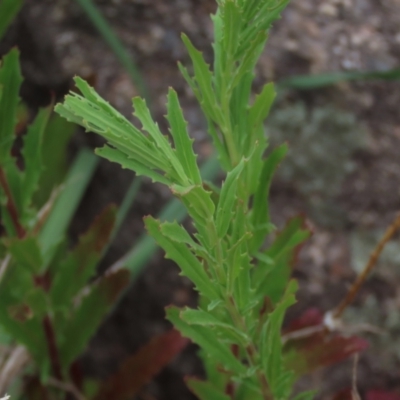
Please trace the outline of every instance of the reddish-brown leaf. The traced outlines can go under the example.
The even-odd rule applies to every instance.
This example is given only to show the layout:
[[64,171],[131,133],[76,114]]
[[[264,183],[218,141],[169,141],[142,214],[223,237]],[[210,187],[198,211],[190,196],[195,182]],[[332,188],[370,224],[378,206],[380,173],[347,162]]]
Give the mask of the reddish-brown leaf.
[[188,339],[182,337],[177,330],[173,329],[165,333],[154,338],[148,343],[139,349],[137,353],[129,357],[123,362],[118,371],[105,381],[100,387],[93,400],[126,400],[132,398],[135,394],[157,374],[189,343]]
[[[291,323],[285,333],[290,333],[292,336],[296,333],[300,333],[299,337],[290,339],[285,345],[284,349],[287,355],[286,360],[288,367],[295,371],[299,375],[303,375],[311,372],[319,368],[337,363],[365,349],[368,345],[367,341],[359,337],[353,336],[345,336],[338,332],[330,332],[322,326],[323,315],[316,309],[308,309],[302,316]],[[322,329],[311,330],[307,332],[306,328],[318,328]]]
[[75,249],[76,256],[83,268],[87,262],[87,257],[97,254],[99,255],[103,249],[107,244],[115,222],[116,214],[116,205],[110,205],[103,210],[100,215],[97,216],[85,234],[80,237],[78,246]]
[[400,400],[400,394],[395,392],[391,392],[382,390],[370,390],[366,393],[365,400]]

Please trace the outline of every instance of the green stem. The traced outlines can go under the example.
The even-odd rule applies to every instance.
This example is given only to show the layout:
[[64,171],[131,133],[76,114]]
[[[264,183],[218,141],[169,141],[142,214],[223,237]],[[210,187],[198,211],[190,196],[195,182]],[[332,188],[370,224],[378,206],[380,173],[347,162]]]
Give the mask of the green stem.
[[[227,309],[231,317],[233,323],[236,328],[240,330],[248,336],[250,336],[247,330],[246,323],[237,308],[233,297],[229,296],[225,301]],[[271,400],[271,393],[269,389],[268,383],[262,370],[257,370],[257,377],[260,383],[261,391],[264,400]],[[257,366],[257,360],[259,357],[256,345],[252,342],[244,349],[247,356],[248,362],[251,367]]]

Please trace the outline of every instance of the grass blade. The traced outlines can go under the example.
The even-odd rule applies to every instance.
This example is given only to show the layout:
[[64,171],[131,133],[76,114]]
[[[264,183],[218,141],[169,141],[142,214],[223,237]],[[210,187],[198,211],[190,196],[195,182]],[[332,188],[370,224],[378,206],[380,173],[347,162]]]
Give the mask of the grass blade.
[[56,201],[50,214],[44,225],[39,237],[42,245],[42,249],[43,253],[47,253],[52,248],[62,239],[73,216],[94,173],[96,167],[100,159],[95,156],[91,150],[87,149],[82,149],[76,158],[68,174],[62,191],[59,197]]
[[85,12],[93,24],[102,36],[103,38],[110,47],[121,64],[129,74],[133,82],[137,87],[141,96],[142,96],[149,100],[149,94],[143,78],[137,67],[132,60],[132,58],[126,50],[124,46],[109,24],[91,0],[76,0]]

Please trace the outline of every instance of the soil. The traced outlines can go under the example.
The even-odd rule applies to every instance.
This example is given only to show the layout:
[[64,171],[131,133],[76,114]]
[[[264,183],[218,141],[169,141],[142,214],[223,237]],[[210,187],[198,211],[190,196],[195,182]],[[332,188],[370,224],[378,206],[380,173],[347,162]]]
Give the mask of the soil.
[[[306,92],[290,91],[278,102],[277,110],[292,102],[303,102],[308,110],[329,104],[344,112],[351,112],[366,131],[366,145],[350,156],[355,168],[345,177],[332,201],[341,211],[340,224],[328,224],[315,217],[308,220],[314,234],[301,253],[296,270],[301,286],[295,313],[316,305],[324,312],[336,306],[355,277],[356,252],[352,242],[359,232],[380,232],[392,221],[400,206],[400,171],[399,158],[400,138],[400,82],[370,82],[342,83],[333,87]],[[396,0],[293,0],[271,31],[270,40],[257,68],[256,89],[267,80],[279,81],[294,75],[339,71],[389,70],[400,66],[400,3]],[[65,0],[27,0],[22,12],[0,44],[0,56],[16,44],[21,49],[22,69],[26,78],[21,95],[32,108],[48,103],[51,91],[61,98],[69,88],[72,76],[95,77],[97,91],[129,118],[131,114],[131,98],[140,93],[83,12],[78,3]],[[188,58],[180,39],[180,32],[185,32],[211,61],[212,26],[208,15],[216,10],[214,0],[171,0],[167,2],[152,0],[97,0],[96,5],[109,21],[135,61],[149,90],[153,113],[163,127],[165,95],[170,85],[177,89],[202,161],[211,153],[205,126],[193,96],[188,89],[176,66],[177,61],[187,62]],[[126,355],[134,352],[154,335],[165,331],[170,326],[164,317],[164,307],[170,304],[195,305],[196,297],[188,280],[179,276],[177,267],[157,252],[117,308],[100,329],[82,360],[87,376],[102,378],[111,373]],[[72,238],[83,231],[98,212],[110,202],[120,203],[134,175],[102,160],[98,171],[86,194],[70,232]],[[372,345],[361,357],[358,368],[358,386],[362,395],[372,388],[400,392],[400,359],[396,356],[398,343],[389,341],[386,347]],[[164,188],[145,182],[118,237],[105,258],[103,269],[120,258],[143,232],[142,216],[156,214],[169,199],[169,194]],[[185,400],[194,399],[183,383],[183,376],[203,373],[194,346],[190,346],[147,386],[138,399]],[[377,305],[373,310],[384,317],[397,312],[400,305],[400,274],[387,267],[384,273],[374,273],[358,298],[354,309],[366,322],[375,320],[364,306],[369,298],[377,299]],[[295,183],[277,179],[272,189],[273,220],[280,227],[287,218],[302,213],[313,215],[310,203]],[[340,390],[351,385],[353,364],[351,360],[312,376],[304,385],[319,388],[319,399],[327,399]],[[94,147],[102,143],[96,136],[79,132],[71,145],[71,157],[83,145]],[[386,336],[398,331],[399,326],[385,327]],[[368,335],[373,345],[377,339]]]

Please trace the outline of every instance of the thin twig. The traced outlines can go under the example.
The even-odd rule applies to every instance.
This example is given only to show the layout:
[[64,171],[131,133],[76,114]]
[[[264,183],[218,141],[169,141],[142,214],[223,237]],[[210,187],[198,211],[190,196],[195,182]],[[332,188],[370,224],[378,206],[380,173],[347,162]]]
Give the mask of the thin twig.
[[6,196],[7,200],[6,206],[15,227],[17,234],[19,238],[23,238],[25,236],[26,232],[22,225],[20,224],[19,220],[17,207],[12,194],[10,187],[8,183],[7,178],[2,168],[0,168],[0,185],[4,191]]
[[353,301],[361,286],[364,282],[370,272],[376,264],[377,260],[384,248],[387,243],[389,242],[400,227],[400,215],[398,215],[392,223],[387,229],[384,235],[372,253],[364,269],[352,286],[345,297],[333,313],[333,318],[338,319],[342,314],[346,307]]

